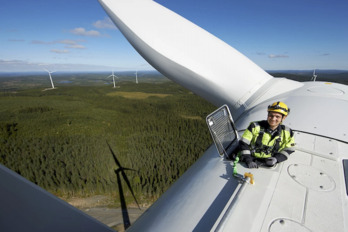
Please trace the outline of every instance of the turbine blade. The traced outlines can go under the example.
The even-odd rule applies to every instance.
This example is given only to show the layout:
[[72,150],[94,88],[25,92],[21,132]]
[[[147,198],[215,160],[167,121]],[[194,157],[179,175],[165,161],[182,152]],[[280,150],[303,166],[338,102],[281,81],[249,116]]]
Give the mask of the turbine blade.
[[303,84],[285,79],[275,79],[245,56],[218,38],[154,1],[104,0],[98,0],[112,20],[130,43],[144,58],[151,65],[168,78],[218,106],[228,103],[234,118],[238,118],[246,109],[273,96],[301,87]]

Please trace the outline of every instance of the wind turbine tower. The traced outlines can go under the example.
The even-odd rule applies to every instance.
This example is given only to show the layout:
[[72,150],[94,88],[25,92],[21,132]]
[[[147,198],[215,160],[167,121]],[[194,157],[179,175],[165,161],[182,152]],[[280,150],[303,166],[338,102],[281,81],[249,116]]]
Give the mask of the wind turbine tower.
[[315,83],[317,76],[315,72],[315,70],[314,68],[312,79]]
[[56,71],[50,71],[46,69],[44,70],[47,71],[49,75],[52,87],[53,90],[55,88],[54,85],[51,74],[55,72]]
[[114,71],[112,71],[112,75],[111,75],[106,78],[112,77],[113,79],[113,86],[114,84],[113,88],[116,88],[115,81],[115,77],[119,78],[115,75],[114,76]]
[[136,84],[138,84],[138,76],[137,75],[138,71],[136,70],[135,74],[136,78]]

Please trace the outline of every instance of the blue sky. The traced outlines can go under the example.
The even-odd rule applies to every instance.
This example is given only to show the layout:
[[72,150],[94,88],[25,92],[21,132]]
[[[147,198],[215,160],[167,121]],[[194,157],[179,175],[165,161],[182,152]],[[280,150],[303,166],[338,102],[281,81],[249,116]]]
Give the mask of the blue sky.
[[[161,4],[176,12],[210,32],[243,53],[262,68],[267,70],[330,69],[348,69],[348,0],[342,0],[233,0],[156,0]],[[3,0],[0,9],[0,71],[40,71],[44,68],[58,71],[90,71],[115,69],[115,71],[152,69],[142,57],[133,49],[122,35],[110,21],[97,0]]]

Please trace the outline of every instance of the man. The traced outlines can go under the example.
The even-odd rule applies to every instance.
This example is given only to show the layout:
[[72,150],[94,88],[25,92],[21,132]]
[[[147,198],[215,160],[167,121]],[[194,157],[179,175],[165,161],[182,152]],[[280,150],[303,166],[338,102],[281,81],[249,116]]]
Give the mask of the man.
[[240,152],[242,160],[246,163],[249,168],[258,168],[260,163],[265,165],[271,167],[278,163],[285,161],[293,151],[294,142],[293,131],[286,126],[282,125],[282,123],[289,114],[290,110],[284,102],[276,102],[269,106],[268,107],[268,113],[267,120],[252,122],[244,133],[240,142]]

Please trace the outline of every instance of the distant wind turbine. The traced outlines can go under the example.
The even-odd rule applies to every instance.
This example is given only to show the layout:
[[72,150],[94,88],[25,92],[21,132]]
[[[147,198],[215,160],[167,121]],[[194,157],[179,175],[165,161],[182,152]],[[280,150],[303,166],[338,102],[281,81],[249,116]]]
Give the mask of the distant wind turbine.
[[138,84],[138,74],[137,76],[138,71],[136,70],[135,74],[136,78],[136,84]]
[[113,79],[114,88],[116,88],[115,81],[115,77],[119,78],[115,75],[114,76],[114,71],[112,71],[112,75],[110,75],[106,78],[112,77]]
[[315,83],[317,76],[315,72],[315,70],[314,68],[312,79]]
[[50,79],[52,87],[53,90],[55,88],[54,85],[51,74],[55,72],[56,71],[50,71],[46,69],[43,69],[48,72]]

